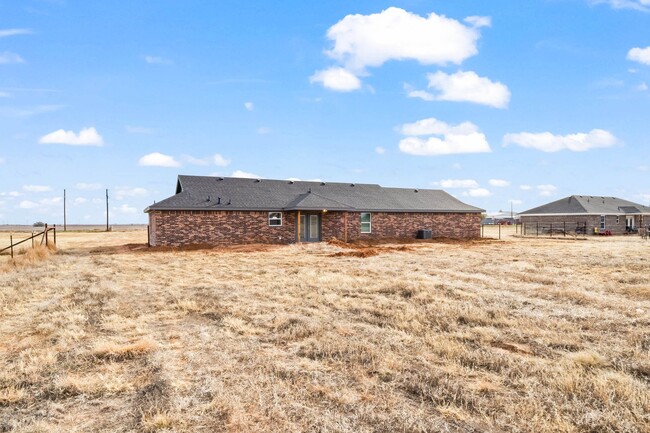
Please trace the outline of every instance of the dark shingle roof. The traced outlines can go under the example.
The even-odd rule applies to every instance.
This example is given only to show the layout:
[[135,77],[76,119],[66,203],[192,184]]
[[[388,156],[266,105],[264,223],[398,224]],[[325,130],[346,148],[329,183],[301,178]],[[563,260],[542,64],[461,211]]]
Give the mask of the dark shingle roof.
[[519,215],[569,214],[596,214],[600,215],[623,214],[650,214],[650,207],[645,206],[623,199],[612,197],[573,195],[523,212]]
[[410,212],[456,212],[481,213],[482,209],[468,205],[440,190],[392,188],[384,188],[375,184],[357,184],[235,178],[179,175],[176,195],[149,206],[144,212],[159,210],[231,210],[235,211],[250,210],[264,211],[295,210],[328,210]]

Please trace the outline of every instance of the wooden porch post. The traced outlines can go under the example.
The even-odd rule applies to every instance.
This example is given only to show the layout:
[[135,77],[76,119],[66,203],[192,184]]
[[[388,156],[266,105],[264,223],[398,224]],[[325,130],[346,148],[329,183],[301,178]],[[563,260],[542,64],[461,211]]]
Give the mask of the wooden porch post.
[[299,210],[297,212],[297,243],[301,243],[301,235],[300,237],[301,232],[300,219],[301,221],[300,214],[301,214]]
[[348,211],[345,211],[344,214],[344,242],[347,243],[348,239]]

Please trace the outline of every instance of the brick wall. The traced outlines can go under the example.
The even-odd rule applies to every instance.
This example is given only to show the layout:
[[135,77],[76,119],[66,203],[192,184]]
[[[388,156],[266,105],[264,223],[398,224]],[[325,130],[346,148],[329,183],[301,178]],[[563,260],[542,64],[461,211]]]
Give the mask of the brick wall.
[[[150,241],[153,246],[164,245],[175,246],[195,244],[225,245],[259,243],[274,244],[284,244],[296,242],[296,212],[283,212],[283,226],[268,226],[268,212],[206,211],[155,211],[149,213]],[[415,238],[418,230],[425,229],[432,230],[433,237],[468,238],[480,237],[480,214],[434,213],[393,213],[373,212],[371,233],[365,234],[361,233],[360,212],[349,212],[347,216],[347,241],[388,238]],[[345,212],[327,212],[321,214],[321,238],[325,240],[333,238],[344,240]]]
[[155,211],[149,213],[150,241],[152,246],[175,246],[197,244],[224,245],[261,243],[270,244],[287,244],[295,241],[295,213],[289,212],[283,212],[282,226],[268,226],[268,212],[206,211]]
[[[552,224],[554,228],[562,229],[566,223],[567,232],[575,231],[576,223],[582,225],[586,222],[586,234],[593,234],[596,226],[601,232],[600,225],[600,215],[587,215],[579,216],[575,215],[559,216],[528,216],[522,215],[521,220],[525,227],[526,235],[536,235],[536,226],[539,222],[540,235],[547,233],[542,233],[542,227],[547,228]],[[617,215],[605,215],[605,230],[609,230],[614,234],[624,234],[626,227],[626,215],[619,215],[617,220]],[[635,227],[639,227],[640,221],[639,216],[635,216]]]
[[[433,237],[465,238],[475,238],[480,237],[480,224],[481,218],[480,214],[438,213],[395,213],[371,212],[371,233],[361,233],[360,212],[348,212],[347,221],[347,237],[349,241],[368,239],[395,238],[415,238],[419,229],[425,229],[432,230]],[[323,239],[329,239],[333,237],[344,240],[344,223],[345,217],[344,212],[329,212],[323,215],[322,224]]]

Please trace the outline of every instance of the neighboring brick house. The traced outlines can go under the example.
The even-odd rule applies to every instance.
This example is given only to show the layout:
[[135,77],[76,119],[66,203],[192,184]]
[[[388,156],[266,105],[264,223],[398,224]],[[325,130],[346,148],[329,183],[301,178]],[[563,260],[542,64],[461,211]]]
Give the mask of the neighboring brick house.
[[343,241],[390,238],[415,238],[420,230],[429,230],[432,237],[467,238],[479,237],[482,209],[467,205],[441,190],[389,188],[371,184],[333,183],[179,175],[176,194],[145,209],[149,216],[149,239],[152,246],[167,245],[176,246],[196,244],[225,245],[259,243],[286,244],[300,242],[315,242],[336,238]]
[[636,232],[640,228],[645,228],[650,221],[650,207],[614,197],[573,195],[520,213],[521,221],[524,227],[523,234],[546,234],[560,231],[573,232],[577,230],[588,234],[606,233],[621,234]]

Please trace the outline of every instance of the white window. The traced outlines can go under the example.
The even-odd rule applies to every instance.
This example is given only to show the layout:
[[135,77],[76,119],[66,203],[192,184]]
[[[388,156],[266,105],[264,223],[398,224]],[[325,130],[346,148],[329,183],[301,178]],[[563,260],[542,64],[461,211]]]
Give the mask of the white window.
[[269,226],[282,226],[282,212],[269,212],[268,217],[268,222]]
[[606,228],[605,221],[605,215],[601,215],[600,218],[600,229],[604,229]]
[[361,233],[371,233],[371,213],[361,213],[360,215],[361,227]]
[[617,226],[620,222],[620,218],[617,214],[616,219],[616,224]]

